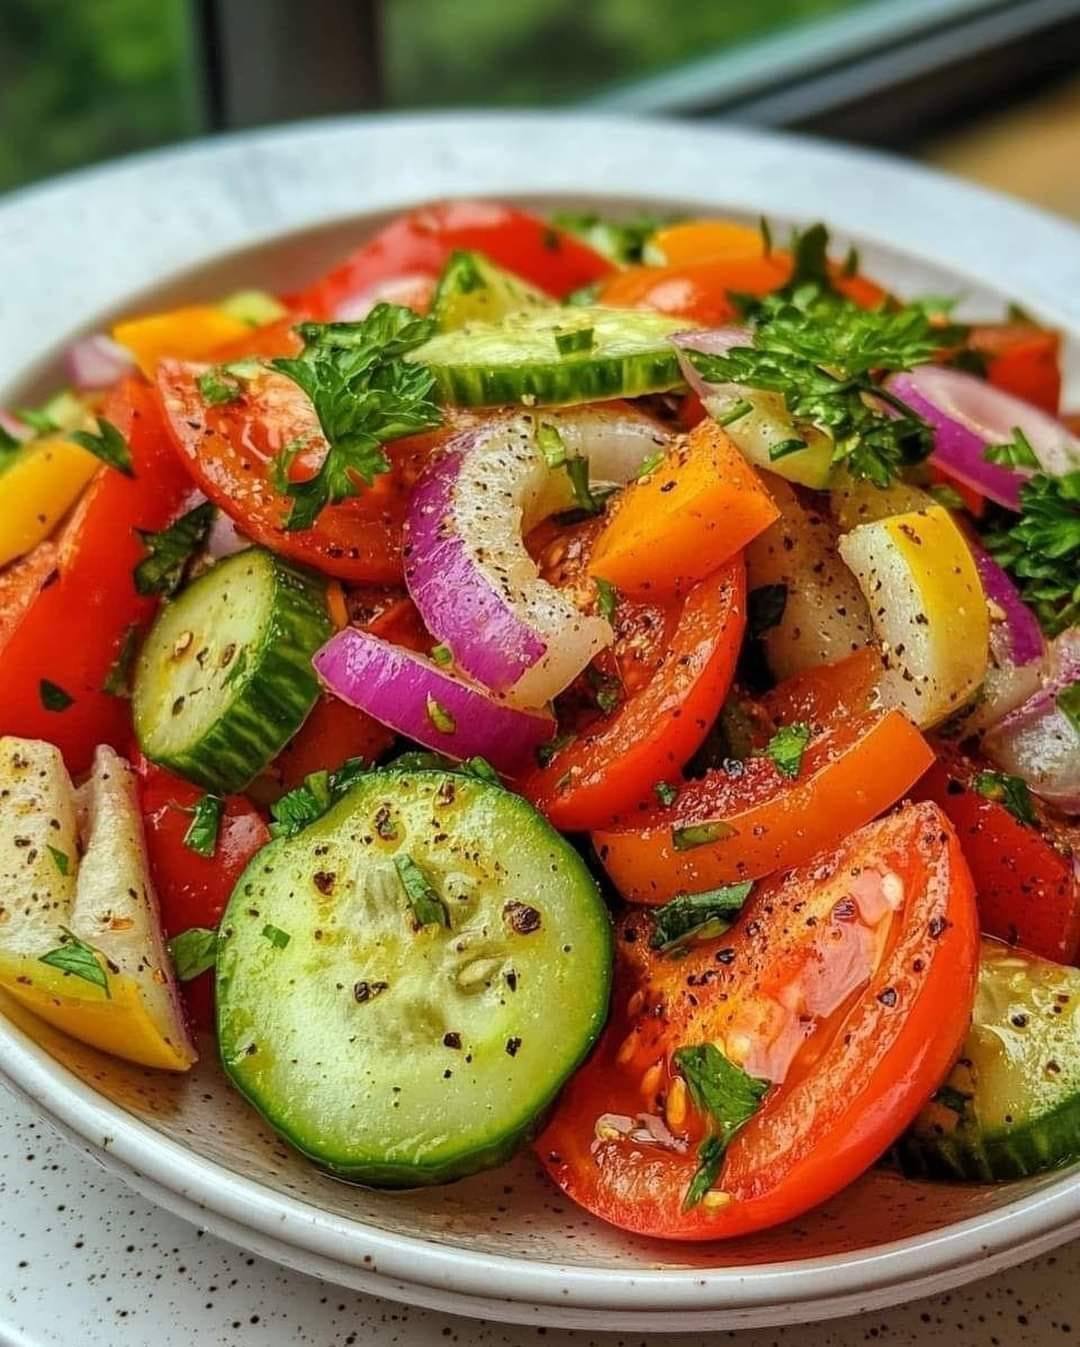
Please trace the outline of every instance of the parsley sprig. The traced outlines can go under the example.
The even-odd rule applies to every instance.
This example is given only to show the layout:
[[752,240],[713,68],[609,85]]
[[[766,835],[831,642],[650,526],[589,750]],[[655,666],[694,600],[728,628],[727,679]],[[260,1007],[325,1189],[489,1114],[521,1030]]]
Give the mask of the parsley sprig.
[[1052,637],[1080,621],[1080,468],[1058,477],[1037,473],[1020,488],[1021,517],[1011,516],[984,536],[984,543],[996,561],[1016,579],[1023,600],[1034,610],[1045,632]]
[[423,344],[434,333],[434,322],[398,305],[380,303],[361,321],[324,324],[304,323],[296,329],[306,345],[299,356],[272,360],[272,366],[295,382],[310,397],[329,449],[318,472],[307,481],[285,484],[293,502],[285,527],[296,531],[311,527],[324,507],[355,495],[391,466],[382,448],[384,443],[431,428],[441,423],[441,413],[431,398],[435,380],[425,364],[403,360],[404,355]]

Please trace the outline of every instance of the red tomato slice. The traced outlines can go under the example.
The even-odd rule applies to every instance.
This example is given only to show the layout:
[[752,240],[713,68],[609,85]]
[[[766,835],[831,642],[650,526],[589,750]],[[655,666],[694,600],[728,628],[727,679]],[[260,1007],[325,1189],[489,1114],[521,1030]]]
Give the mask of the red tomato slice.
[[762,876],[802,863],[887,809],[908,790],[934,760],[931,748],[904,714],[895,710],[843,715],[810,740],[794,780],[784,775],[768,756],[754,757],[681,784],[671,808],[658,807],[654,800],[639,815],[621,818],[614,827],[594,832],[593,841],[603,865],[622,895],[633,902],[661,903],[682,891],[694,892]]
[[[107,742],[122,752],[130,737],[130,703],[103,690],[130,627],[147,623],[157,602],[136,593],[131,573],[146,553],[135,530],[161,530],[189,505],[194,492],[189,478],[174,456],[152,390],[138,379],[124,380],[107,400],[102,413],[128,438],[135,475],[132,479],[109,467],[96,474],[58,537],[9,573],[0,624],[0,666],[4,691],[0,697],[0,733],[49,740],[60,748],[72,773],[88,769],[96,745]],[[48,683],[62,691],[50,698]]]
[[311,402],[286,376],[270,372],[245,384],[245,395],[223,405],[207,406],[196,383],[205,365],[163,360],[156,380],[175,449],[202,491],[236,521],[244,533],[281,554],[347,581],[387,584],[402,580],[401,531],[410,490],[434,447],[450,433],[450,429],[395,441],[384,447],[392,468],[357,496],[326,508],[311,529],[293,532],[283,528],[292,503],[270,481],[271,464],[282,448],[301,436],[310,447],[298,469],[310,472],[326,449]]
[[[214,856],[205,859],[185,845],[184,838],[193,818],[190,811],[206,792],[138,756],[135,761],[140,780],[140,798],[148,855],[165,934],[169,939],[193,927],[216,928],[234,887],[250,858],[270,840],[268,829],[256,807],[243,795],[226,797]],[[203,1028],[212,1025],[212,975],[208,972],[182,985],[193,1020]]]
[[1074,964],[1080,957],[1080,825],[1064,823],[1044,815],[1037,828],[1017,820],[1002,803],[983,796],[971,785],[979,767],[954,750],[943,754],[917,785],[916,797],[934,801],[950,819],[958,834],[975,881],[982,932],[1012,944],[1018,944],[1045,959]]
[[990,383],[1056,416],[1059,410],[1062,386],[1060,363],[1060,333],[1027,323],[1012,323],[974,328],[969,339],[970,346],[988,358],[987,376]]
[[653,672],[611,714],[596,721],[544,768],[539,768],[522,781],[520,790],[561,829],[580,830],[601,826],[645,797],[657,782],[677,775],[708,733],[731,683],[745,626],[745,568],[740,555],[691,589],[683,603],[672,610],[670,635]]
[[430,205],[397,217],[324,278],[285,300],[288,305],[324,320],[335,315],[344,302],[368,295],[381,282],[397,278],[436,277],[453,250],[478,250],[496,263],[559,298],[612,272],[611,262],[572,236],[515,207],[483,201],[453,201]]
[[362,758],[368,765],[381,757],[394,742],[395,734],[364,713],[328,694],[322,694],[301,728],[275,761],[273,771],[286,791],[299,786],[309,774],[325,770],[333,771],[349,758]]
[[[552,1178],[576,1202],[603,1219],[638,1234],[702,1241],[740,1235],[796,1217],[849,1184],[880,1156],[911,1121],[951,1067],[969,1026],[977,966],[978,934],[971,878],[952,827],[936,807],[921,803],[851,834],[836,851],[760,888],[733,929],[675,959],[650,949],[651,919],[638,912],[620,926],[612,1021],[593,1056],[570,1082],[535,1148]],[[672,1058],[677,1049],[715,1043],[730,1061],[771,1084],[760,1106],[731,1142],[712,1191],[688,1210],[683,1206],[709,1121],[697,1112]]]

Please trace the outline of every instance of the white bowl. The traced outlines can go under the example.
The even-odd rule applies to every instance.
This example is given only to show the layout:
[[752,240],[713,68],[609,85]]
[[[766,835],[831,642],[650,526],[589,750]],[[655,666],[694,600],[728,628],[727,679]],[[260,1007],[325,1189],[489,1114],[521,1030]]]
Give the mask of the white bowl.
[[[25,191],[0,204],[0,372],[0,406],[47,390],[66,339],[113,313],[260,284],[287,287],[319,271],[390,212],[439,196],[479,194],[543,203],[594,203],[605,210],[652,204],[790,221],[826,218],[841,244],[858,243],[868,271],[908,291],[961,290],[974,311],[1011,296],[1070,334],[1069,368],[1077,370],[1080,347],[1080,232],[1060,220],[924,170],[864,153],[776,135],[577,116],[450,116],[348,120],[246,135],[140,157]],[[800,1322],[899,1302],[1004,1268],[1080,1233],[1080,1177],[1075,1170],[998,1188],[917,1184],[878,1170],[797,1223],[743,1240],[693,1248],[627,1237],[578,1211],[544,1180],[528,1153],[506,1168],[439,1190],[393,1194],[348,1187],[320,1174],[275,1139],[223,1080],[208,1042],[201,1066],[184,1080],[143,1071],[73,1043],[7,1001],[0,1016],[0,1071],[7,1083],[90,1154],[167,1208],[282,1263],[381,1296],[496,1320],[647,1332]]]

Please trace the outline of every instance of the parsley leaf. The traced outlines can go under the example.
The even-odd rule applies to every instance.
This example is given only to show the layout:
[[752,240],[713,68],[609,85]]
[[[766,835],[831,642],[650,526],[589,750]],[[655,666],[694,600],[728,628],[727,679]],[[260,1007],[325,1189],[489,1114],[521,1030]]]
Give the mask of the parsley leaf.
[[650,940],[650,948],[667,952],[697,938],[723,934],[742,907],[752,888],[752,881],[744,882],[698,893],[679,895],[655,911],[653,930]]
[[41,703],[44,709],[51,712],[62,712],[74,703],[74,697],[59,685],[47,679],[42,679],[39,683],[39,695]]
[[711,1133],[702,1142],[698,1150],[698,1167],[692,1177],[683,1201],[683,1209],[688,1211],[702,1201],[708,1191],[713,1188],[719,1177],[726,1149],[719,1137]]
[[216,850],[218,835],[224,807],[224,803],[221,797],[205,793],[189,810],[192,815],[192,821],[187,830],[183,840],[186,847],[201,857],[212,858]]
[[570,480],[577,508],[589,515],[599,514],[603,507],[603,500],[592,491],[589,481],[589,462],[586,456],[568,456],[562,464]]
[[450,919],[448,909],[422,870],[408,854],[400,852],[394,856],[394,864],[413,913],[418,928],[435,924],[450,927]]
[[147,555],[135,568],[133,574],[135,588],[140,595],[172,596],[181,586],[186,568],[191,558],[204,542],[215,516],[215,507],[209,502],[204,502],[186,513],[165,529],[157,532],[137,529],[137,533],[147,550]]
[[678,788],[665,781],[661,780],[654,785],[653,789],[654,793],[661,804],[666,808],[673,805],[679,794]]
[[1056,697],[1056,707],[1067,719],[1079,737],[1080,735],[1080,682],[1074,682],[1059,692]]
[[641,215],[622,220],[609,220],[593,213],[555,212],[550,218],[552,225],[576,236],[597,252],[621,265],[642,262],[646,242],[655,231],[671,221],[659,216]]
[[610,714],[622,703],[624,696],[624,689],[621,679],[614,675],[606,674],[591,664],[586,671],[586,678],[593,693],[594,699],[599,709],[606,714]]
[[346,760],[333,772],[321,771],[308,775],[303,784],[284,795],[271,806],[272,822],[268,828],[272,837],[292,837],[319,819],[352,788],[368,769],[363,758],[355,757]]
[[684,851],[726,840],[736,835],[736,829],[723,819],[685,825],[672,829],[672,843],[676,851]]
[[48,851],[60,875],[65,877],[69,874],[70,868],[70,858],[67,853],[48,844]]
[[22,446],[21,441],[0,425],[0,474],[10,467]]
[[102,962],[104,956],[74,935],[67,927],[61,927],[63,944],[40,957],[39,961],[64,973],[81,979],[101,988],[105,992],[106,998],[110,997],[107,972]]
[[703,1184],[692,1183],[684,1201],[684,1206],[694,1205],[713,1184],[718,1176],[724,1152],[739,1129],[753,1117],[770,1085],[768,1081],[754,1078],[728,1060],[712,1042],[678,1049],[672,1058],[685,1080],[696,1108],[710,1118],[714,1131],[715,1146],[709,1148],[708,1156],[710,1176]]
[[457,729],[455,717],[445,706],[429,693],[426,700],[425,710],[427,718],[433,727],[442,734],[453,735]]
[[788,598],[788,585],[781,583],[761,585],[749,591],[747,602],[748,628],[752,638],[759,638],[767,631],[777,626],[782,621]]
[[97,417],[97,433],[78,430],[69,432],[68,438],[87,450],[109,466],[129,477],[135,477],[129,446],[125,438],[118,428],[105,418]]
[[553,469],[563,466],[567,459],[567,452],[565,442],[559,430],[555,425],[548,423],[541,423],[537,428],[535,434],[535,441],[537,447],[543,455],[548,466]]
[[1038,822],[1028,786],[1022,778],[1005,773],[987,770],[978,772],[973,781],[974,789],[986,798],[1002,804],[1018,821],[1034,826]]
[[1034,610],[1045,632],[1052,637],[1080,621],[1080,468],[1058,477],[1037,473],[1020,488],[1021,516],[1015,523],[1012,516],[999,528],[984,535],[984,542],[994,559],[1014,577],[1024,601]]
[[603,578],[595,577],[594,581],[597,591],[597,607],[600,614],[610,623],[614,622],[615,615],[618,599],[618,591],[615,585]]
[[427,366],[401,358],[424,343],[435,331],[435,322],[399,305],[380,303],[364,319],[353,323],[301,324],[297,330],[306,344],[300,356],[275,358],[271,365],[296,383],[310,397],[328,446],[320,471],[307,481],[285,484],[294,501],[285,526],[291,530],[310,528],[324,507],[357,494],[390,466],[382,447],[387,442],[440,425],[442,414],[431,398],[435,380]]
[[275,925],[268,923],[263,927],[262,934],[276,949],[282,950],[286,948],[291,940],[291,935]]
[[167,943],[177,977],[181,981],[192,980],[215,965],[217,953],[217,931],[202,927],[192,927],[180,933]]
[[989,462],[1011,468],[1024,467],[1038,469],[1041,465],[1026,435],[1020,427],[1013,427],[1013,439],[1003,444],[987,446],[984,452],[984,459]]
[[130,698],[132,693],[132,684],[134,665],[138,651],[140,631],[138,624],[132,623],[127,627],[115,659],[108,672],[102,685],[102,690],[109,695],[121,698]]
[[802,758],[811,737],[811,731],[809,725],[799,722],[783,726],[772,736],[763,753],[772,760],[781,774],[791,779],[796,779],[801,768]]
[[242,390],[237,380],[224,377],[224,367],[211,367],[198,376],[197,384],[202,400],[210,406],[223,405],[235,400],[241,395]]

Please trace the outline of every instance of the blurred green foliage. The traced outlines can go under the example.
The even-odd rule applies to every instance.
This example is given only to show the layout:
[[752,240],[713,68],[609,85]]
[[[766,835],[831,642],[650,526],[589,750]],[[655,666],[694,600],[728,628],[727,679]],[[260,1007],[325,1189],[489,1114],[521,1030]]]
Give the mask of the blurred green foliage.
[[399,106],[502,104],[538,104],[583,97],[601,88],[698,58],[738,43],[858,5],[861,0],[694,0],[668,8],[654,0],[383,0],[382,17],[387,102]]
[[35,178],[128,151],[179,139],[198,129],[188,0],[0,0],[0,162],[0,190]]

